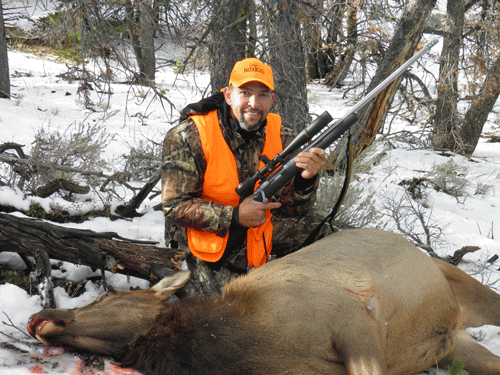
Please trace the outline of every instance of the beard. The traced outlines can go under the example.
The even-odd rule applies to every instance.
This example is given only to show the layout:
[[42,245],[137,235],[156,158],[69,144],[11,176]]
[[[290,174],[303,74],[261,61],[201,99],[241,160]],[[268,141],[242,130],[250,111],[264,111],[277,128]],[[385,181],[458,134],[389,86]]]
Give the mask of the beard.
[[239,122],[240,128],[248,132],[253,132],[259,130],[263,123],[263,120],[261,120],[257,123],[252,125],[249,124],[245,121],[244,120],[240,120]]
[[265,119],[263,115],[265,114],[261,113],[261,118],[258,122],[254,124],[250,124],[245,121],[243,113],[238,120],[241,129],[246,130],[244,131],[251,132],[256,131],[260,129]]

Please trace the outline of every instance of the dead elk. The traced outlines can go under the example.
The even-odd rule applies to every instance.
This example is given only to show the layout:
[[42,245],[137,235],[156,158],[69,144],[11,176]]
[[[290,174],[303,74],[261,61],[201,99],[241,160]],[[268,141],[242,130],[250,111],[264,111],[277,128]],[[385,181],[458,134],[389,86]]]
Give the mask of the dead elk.
[[478,344],[465,332],[463,328],[484,325],[500,325],[500,296],[454,266],[427,256],[399,235],[377,230],[362,229],[342,231],[288,256],[271,262],[228,284],[222,297],[192,297],[168,304],[165,300],[188,281],[189,273],[181,272],[163,280],[149,291],[105,293],[89,306],[71,310],[42,310],[30,318],[28,329],[31,334],[46,344],[72,347],[76,349],[109,355],[146,374],[352,374],[409,374],[419,372],[433,365],[446,366],[456,357],[464,359],[469,374],[500,374],[500,358]]

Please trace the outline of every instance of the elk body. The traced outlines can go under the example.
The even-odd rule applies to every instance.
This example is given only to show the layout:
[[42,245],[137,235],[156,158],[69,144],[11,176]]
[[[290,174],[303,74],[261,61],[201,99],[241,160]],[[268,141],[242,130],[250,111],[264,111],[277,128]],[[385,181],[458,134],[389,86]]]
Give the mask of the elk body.
[[189,297],[170,303],[166,300],[189,280],[189,272],[180,272],[165,279],[148,291],[104,293],[94,302],[86,307],[70,310],[43,310],[31,317],[28,327],[30,333],[46,344],[68,346],[76,349],[109,355],[148,375],[171,374],[308,374],[350,375],[413,374],[434,365],[447,366],[456,356],[464,359],[469,374],[500,374],[500,358],[472,340],[463,328],[484,325],[500,325],[500,296],[454,266],[427,256],[399,235],[377,230],[361,229],[341,231],[281,259],[272,261],[229,283],[222,297]]

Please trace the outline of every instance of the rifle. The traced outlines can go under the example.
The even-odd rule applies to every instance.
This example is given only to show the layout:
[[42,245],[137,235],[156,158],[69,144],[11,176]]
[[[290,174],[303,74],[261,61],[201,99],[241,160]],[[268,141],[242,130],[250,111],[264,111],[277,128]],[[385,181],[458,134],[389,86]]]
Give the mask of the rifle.
[[[318,117],[298,135],[292,141],[285,149],[271,160],[264,156],[260,158],[266,165],[237,187],[236,191],[240,197],[247,197],[253,193],[254,200],[265,203],[275,195],[278,191],[289,183],[302,169],[296,166],[294,157],[288,160],[289,156],[297,153],[298,149],[308,142],[323,129],[328,127],[304,148],[299,152],[305,152],[313,148],[320,148],[324,150],[339,138],[358,121],[360,111],[373,99],[392,82],[401,75],[417,60],[431,49],[439,41],[436,39],[428,44],[367,94],[345,115],[330,126],[326,127],[334,118],[326,111]],[[260,181],[259,187],[254,192],[255,184]]]

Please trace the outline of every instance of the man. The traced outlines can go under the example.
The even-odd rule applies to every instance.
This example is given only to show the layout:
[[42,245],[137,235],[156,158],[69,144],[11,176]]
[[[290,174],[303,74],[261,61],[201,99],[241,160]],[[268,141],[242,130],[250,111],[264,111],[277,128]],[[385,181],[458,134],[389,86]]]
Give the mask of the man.
[[192,273],[191,283],[196,291],[203,293],[219,293],[225,283],[235,276],[267,262],[271,255],[280,256],[296,250],[320,220],[317,216],[309,214],[319,181],[318,175],[325,161],[325,153],[323,149],[314,148],[297,156],[296,165],[304,170],[286,187],[279,192],[276,200],[265,203],[254,201],[252,196],[240,198],[234,189],[263,166],[259,159],[263,154],[272,160],[296,136],[289,128],[282,124],[280,116],[269,112],[275,98],[272,68],[255,58],[249,58],[236,63],[231,74],[228,86],[216,94],[197,103],[191,104],[181,111],[181,123],[169,131],[164,140],[162,168],[162,203],[165,216],[165,238],[168,243],[188,252],[187,263]]

